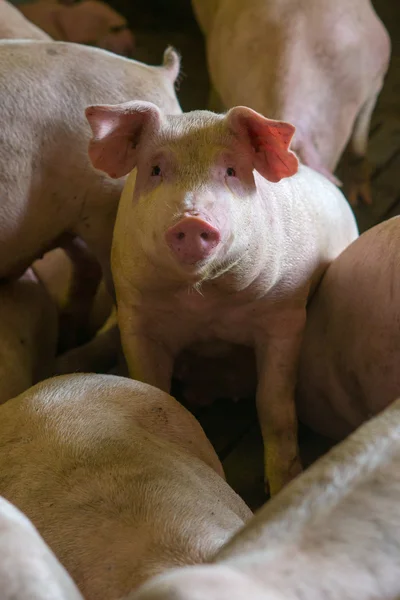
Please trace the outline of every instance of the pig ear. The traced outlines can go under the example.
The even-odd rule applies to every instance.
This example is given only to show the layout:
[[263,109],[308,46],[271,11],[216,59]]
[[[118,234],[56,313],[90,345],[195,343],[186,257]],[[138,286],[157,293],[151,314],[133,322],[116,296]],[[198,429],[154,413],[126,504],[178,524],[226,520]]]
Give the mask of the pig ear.
[[298,169],[298,160],[294,153],[289,150],[289,146],[295,131],[295,127],[286,122],[269,119],[247,107],[235,107],[227,113],[227,121],[229,126],[239,137],[247,140],[253,149],[253,164],[255,169],[264,177],[272,182],[278,182],[282,179],[294,175]]
[[112,178],[119,178],[129,173],[137,165],[138,146],[146,132],[159,127],[161,115],[157,106],[149,102],[127,102],[116,105],[96,105],[88,107],[85,112],[86,117],[91,127],[93,135],[88,150],[90,160],[95,168],[105,172]]

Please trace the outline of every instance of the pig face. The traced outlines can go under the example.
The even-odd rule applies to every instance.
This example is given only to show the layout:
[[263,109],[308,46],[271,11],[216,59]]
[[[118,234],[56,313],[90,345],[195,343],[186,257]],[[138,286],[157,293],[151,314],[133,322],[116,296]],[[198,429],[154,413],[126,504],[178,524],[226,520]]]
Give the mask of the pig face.
[[94,106],[87,109],[86,114],[93,131],[89,152],[93,165],[117,179],[137,167],[126,183],[132,196],[132,218],[142,247],[151,260],[195,282],[219,276],[228,270],[265,238],[265,224],[260,222],[262,198],[258,192],[254,173],[254,169],[271,182],[276,182],[295,173],[298,167],[297,157],[288,149],[295,128],[287,123],[269,120],[245,107],[234,108],[224,115],[201,111],[178,115],[163,115],[155,105],[141,101],[113,106]]

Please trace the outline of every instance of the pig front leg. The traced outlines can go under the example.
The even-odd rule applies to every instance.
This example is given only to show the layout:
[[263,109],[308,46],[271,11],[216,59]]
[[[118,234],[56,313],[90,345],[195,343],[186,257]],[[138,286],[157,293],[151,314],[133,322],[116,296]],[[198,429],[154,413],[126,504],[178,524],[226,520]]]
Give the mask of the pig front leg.
[[258,377],[258,382],[256,398],[257,409],[264,445],[265,482],[271,496],[275,495],[290,481],[300,473],[302,469],[299,454],[297,435],[297,421],[295,403],[295,389],[300,348],[305,322],[305,308],[301,313],[284,319],[282,326],[283,331],[279,333],[279,320],[274,326],[274,331],[259,342],[256,348]]
[[129,304],[118,302],[117,313],[123,351],[129,372],[129,376],[133,379],[152,385],[170,394],[174,358],[166,347],[160,342],[147,336],[138,316]]

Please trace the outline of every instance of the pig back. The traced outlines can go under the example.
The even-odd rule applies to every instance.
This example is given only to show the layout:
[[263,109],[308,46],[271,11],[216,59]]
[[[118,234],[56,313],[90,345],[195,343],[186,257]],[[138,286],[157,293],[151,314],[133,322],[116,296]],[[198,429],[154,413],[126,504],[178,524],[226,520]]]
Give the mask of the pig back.
[[124,378],[101,375],[73,375],[47,380],[1,407],[0,446],[0,493],[27,515],[74,579],[87,600],[120,598],[148,577],[169,567],[207,560],[252,514],[216,471],[218,461],[198,422],[171,397],[155,388]]

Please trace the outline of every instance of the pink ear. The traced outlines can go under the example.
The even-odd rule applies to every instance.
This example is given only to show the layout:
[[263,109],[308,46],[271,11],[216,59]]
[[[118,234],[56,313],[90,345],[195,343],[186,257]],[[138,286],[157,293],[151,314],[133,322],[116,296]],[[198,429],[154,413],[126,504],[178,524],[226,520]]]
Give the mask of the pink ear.
[[298,160],[293,152],[288,149],[296,128],[289,123],[265,118],[260,114],[247,107],[235,107],[227,113],[227,122],[235,133],[248,140],[254,151],[253,161],[254,167],[262,176],[272,182],[278,182],[282,179],[294,175],[298,169]]
[[88,107],[85,112],[86,117],[91,127],[93,136],[90,142],[88,151],[90,160],[95,168],[105,172],[112,178],[119,178],[130,172],[137,165],[137,148],[143,136],[144,131],[148,132],[150,128],[158,128],[162,116],[157,106],[149,102],[141,102],[137,101],[113,105],[96,105]]

